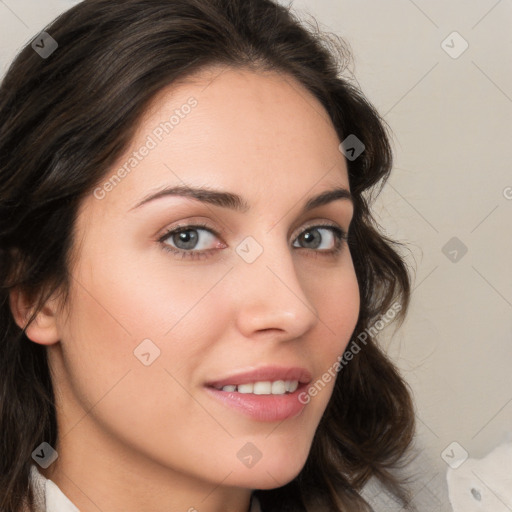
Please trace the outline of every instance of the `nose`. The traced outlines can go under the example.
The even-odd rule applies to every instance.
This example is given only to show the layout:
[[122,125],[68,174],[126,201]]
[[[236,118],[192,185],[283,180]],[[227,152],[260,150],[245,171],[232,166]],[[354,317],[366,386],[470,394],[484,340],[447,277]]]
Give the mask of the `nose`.
[[248,263],[242,259],[237,263],[234,273],[237,283],[237,297],[238,309],[236,317],[239,331],[248,338],[265,335],[279,340],[296,339],[308,332],[319,320],[318,312],[304,291],[296,272],[292,251],[286,244],[267,242],[260,256],[252,263]]

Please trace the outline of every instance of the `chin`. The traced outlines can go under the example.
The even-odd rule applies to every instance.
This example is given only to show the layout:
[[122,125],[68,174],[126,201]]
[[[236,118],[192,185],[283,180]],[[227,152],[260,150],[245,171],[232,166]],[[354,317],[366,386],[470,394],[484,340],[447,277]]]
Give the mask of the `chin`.
[[307,460],[308,452],[303,456],[297,449],[292,453],[288,451],[284,452],[276,452],[270,456],[264,457],[256,464],[253,467],[238,471],[235,480],[234,485],[256,489],[269,490],[284,486],[295,478],[303,468]]

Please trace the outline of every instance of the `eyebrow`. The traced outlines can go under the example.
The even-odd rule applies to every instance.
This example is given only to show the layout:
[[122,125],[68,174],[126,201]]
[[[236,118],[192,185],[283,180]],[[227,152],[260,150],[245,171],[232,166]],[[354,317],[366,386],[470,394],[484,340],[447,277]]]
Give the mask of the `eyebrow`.
[[[240,196],[234,193],[206,188],[185,186],[179,185],[180,186],[168,187],[147,196],[129,210],[130,211],[140,207],[152,201],[168,196],[178,196],[192,198],[202,202],[236,211],[242,213],[247,212],[250,208],[249,204]],[[342,187],[338,187],[323,192],[313,197],[309,198],[303,207],[302,212],[304,213],[337,200],[347,200],[354,204],[353,197],[348,189]]]

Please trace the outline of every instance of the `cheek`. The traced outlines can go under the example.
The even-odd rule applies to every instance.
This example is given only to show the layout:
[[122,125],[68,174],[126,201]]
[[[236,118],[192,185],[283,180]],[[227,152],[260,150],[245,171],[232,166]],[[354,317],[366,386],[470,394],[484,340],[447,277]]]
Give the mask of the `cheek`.
[[313,381],[300,399],[307,401],[309,412],[319,421],[331,397],[340,366],[339,361],[353,338],[354,330],[359,317],[360,307],[360,292],[358,283],[351,259],[342,265],[339,272],[332,272],[329,278],[311,285],[310,296],[314,297],[314,302],[319,318],[317,335],[311,337],[310,354],[310,360],[317,362]]
[[176,262],[165,265],[142,264],[137,258],[130,258],[125,254],[102,254],[98,251],[94,254],[90,252],[74,272],[74,285],[70,299],[72,313],[61,328],[64,364],[75,393],[84,408],[89,409],[101,399],[106,403],[111,401],[102,398],[106,393],[117,398],[107,407],[101,407],[110,415],[113,410],[118,419],[134,414],[133,408],[136,403],[144,413],[129,420],[137,422],[150,417],[157,419],[163,410],[154,404],[159,401],[177,410],[186,411],[187,396],[182,388],[198,382],[197,371],[214,345],[213,340],[219,339],[226,325],[226,308],[219,309],[219,303],[229,304],[229,298],[220,281],[226,272],[225,266],[200,271],[192,266],[177,268]]
[[[186,291],[179,295],[177,288],[169,288],[177,297],[175,307],[166,300],[147,301],[154,296],[149,287],[130,289],[127,280],[121,281],[121,286],[107,286],[100,280],[85,282],[91,293],[78,285],[71,297],[73,312],[63,330],[63,366],[67,380],[61,381],[60,388],[68,405],[70,427],[77,423],[80,427],[72,431],[74,436],[88,436],[87,429],[93,424],[101,425],[102,429],[134,449],[147,454],[163,463],[191,460],[192,445],[177,438],[178,433],[186,432],[187,439],[192,440],[206,437],[212,447],[224,433],[214,418],[206,413],[191,396],[195,370],[205,356],[205,348],[211,341],[202,322],[198,322],[193,312],[186,315],[211,286],[203,282],[202,287],[192,294],[186,285]],[[208,300],[202,308],[200,303],[197,312],[202,313],[215,303]],[[158,294],[160,299],[168,298],[161,290],[167,287],[161,284]]]
[[348,253],[337,270],[332,270],[311,280],[308,284],[310,296],[318,314],[319,320],[317,328],[326,334],[322,342],[322,358],[324,363],[332,363],[334,358],[341,354],[349,342],[358,320],[360,309],[360,292],[356,274],[349,254]]

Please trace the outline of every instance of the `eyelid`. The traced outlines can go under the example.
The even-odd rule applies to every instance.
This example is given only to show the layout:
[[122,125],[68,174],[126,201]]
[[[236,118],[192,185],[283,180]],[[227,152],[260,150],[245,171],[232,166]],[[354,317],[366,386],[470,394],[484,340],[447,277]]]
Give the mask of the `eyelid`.
[[[206,223],[199,223],[193,224],[189,222],[171,227],[166,230],[165,234],[157,240],[164,251],[172,254],[175,258],[188,260],[192,261],[201,260],[209,258],[211,253],[219,252],[219,249],[228,247],[221,242],[224,247],[219,247],[219,244],[214,248],[199,250],[187,250],[176,248],[169,244],[164,243],[168,238],[183,231],[203,229],[209,232],[218,238],[217,230]],[[327,250],[319,250],[306,248],[302,248],[309,257],[316,258],[338,258],[349,239],[348,232],[335,223],[323,220],[324,221],[311,221],[303,226],[296,236],[293,239],[293,247],[295,247],[295,240],[299,240],[299,235],[306,232],[311,229],[329,229],[335,238],[335,248]]]
[[[167,239],[172,234],[181,229],[183,230],[199,228],[211,231],[215,236],[219,237],[219,236],[223,237],[227,234],[225,229],[218,229],[203,221],[195,222],[192,220],[188,220],[171,226],[164,229],[163,233],[156,236],[157,241],[161,242]],[[349,229],[346,230],[337,223],[333,221],[329,221],[316,219],[312,219],[299,227],[293,232],[292,238],[293,240],[304,231],[313,227],[331,227],[339,229],[346,238],[348,235]]]
[[184,221],[166,228],[162,231],[160,231],[161,235],[157,235],[156,241],[161,242],[167,239],[173,234],[180,231],[185,231],[195,229],[203,229],[211,232],[214,236],[218,238],[222,238],[225,236],[226,230],[222,229],[218,229],[207,223],[208,222],[200,221],[196,222],[192,221]]
[[315,227],[326,228],[330,227],[335,228],[341,231],[344,236],[345,236],[349,233],[344,229],[337,223],[333,221],[328,221],[324,219],[322,220],[315,219],[308,221],[302,225],[294,231],[292,238],[294,240],[304,231],[311,228]]

